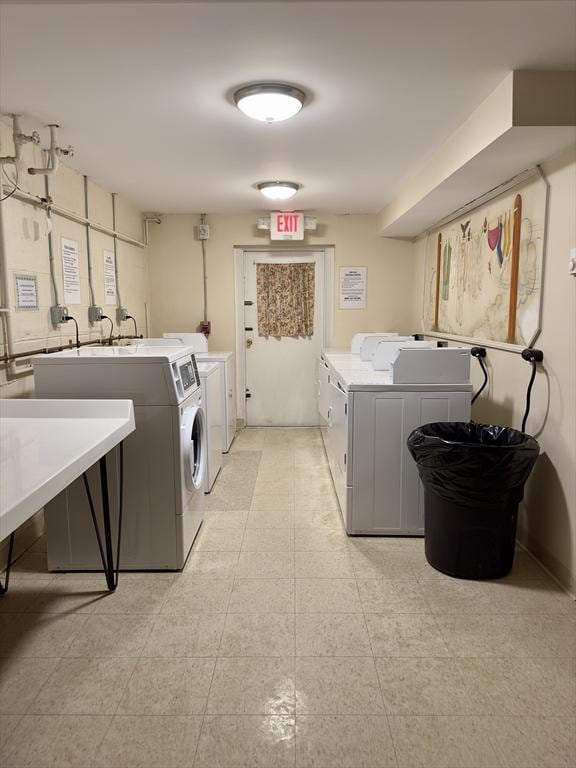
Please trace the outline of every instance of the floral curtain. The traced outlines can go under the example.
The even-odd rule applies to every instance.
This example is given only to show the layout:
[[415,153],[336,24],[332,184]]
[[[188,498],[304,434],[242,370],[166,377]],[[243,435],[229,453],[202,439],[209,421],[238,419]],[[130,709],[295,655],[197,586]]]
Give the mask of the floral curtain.
[[292,337],[313,335],[314,325],[315,263],[292,263],[286,264],[256,263],[258,324],[258,331],[260,336]]

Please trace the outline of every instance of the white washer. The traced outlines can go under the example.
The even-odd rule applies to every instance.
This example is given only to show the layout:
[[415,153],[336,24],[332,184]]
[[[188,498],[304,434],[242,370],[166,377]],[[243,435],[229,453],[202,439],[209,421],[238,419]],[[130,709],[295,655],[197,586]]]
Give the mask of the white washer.
[[[228,452],[234,439],[236,431],[237,412],[235,356],[233,352],[226,351],[222,352],[209,352],[205,334],[172,332],[164,334],[164,341],[171,343],[177,340],[191,347],[195,353],[196,358],[198,362],[216,362],[221,366],[222,372],[223,389],[222,393],[223,403],[223,452]],[[148,340],[156,343],[161,340]],[[146,343],[144,339],[137,343]]]
[[218,363],[221,369],[222,387],[222,437],[221,441],[223,454],[228,452],[235,437],[237,416],[235,357],[233,352],[207,352],[207,339],[204,334],[190,333],[166,333],[163,338],[148,338],[136,339],[131,342],[133,346],[163,347],[180,344],[186,345],[194,352],[197,362]]
[[[177,570],[183,567],[202,520],[206,449],[205,421],[200,381],[194,356],[188,347],[177,346],[161,348],[137,347],[86,347],[33,358],[37,397],[50,398],[106,399],[128,398],[134,401],[136,431],[125,441],[124,460],[124,515],[120,567],[124,570]],[[70,571],[100,569],[99,555],[83,485],[80,478],[45,508],[45,516],[49,570]],[[111,493],[117,497],[118,481],[118,463],[112,458],[109,463]],[[90,480],[97,508],[99,508],[97,478],[95,473]]]
[[222,449],[225,453],[229,451],[236,433],[237,410],[236,405],[236,386],[235,357],[233,352],[197,352],[195,356],[198,363],[217,363],[221,370],[222,380],[222,409],[223,413],[222,426]]
[[222,424],[223,420],[222,403],[222,382],[221,367],[215,363],[197,363],[198,371],[200,378],[205,416],[207,445],[206,466],[204,485],[205,494],[210,492],[222,466]]

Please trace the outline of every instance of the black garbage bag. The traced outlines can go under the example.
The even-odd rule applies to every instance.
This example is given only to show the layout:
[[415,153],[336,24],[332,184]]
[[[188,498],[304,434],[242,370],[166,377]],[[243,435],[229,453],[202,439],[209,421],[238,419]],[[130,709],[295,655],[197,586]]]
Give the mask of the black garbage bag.
[[438,422],[424,425],[414,430],[408,437],[408,448],[416,462],[425,491],[425,549],[428,562],[439,570],[461,578],[496,578],[504,575],[511,569],[513,562],[518,506],[523,496],[524,486],[539,454],[539,444],[534,438],[511,428],[467,422]]

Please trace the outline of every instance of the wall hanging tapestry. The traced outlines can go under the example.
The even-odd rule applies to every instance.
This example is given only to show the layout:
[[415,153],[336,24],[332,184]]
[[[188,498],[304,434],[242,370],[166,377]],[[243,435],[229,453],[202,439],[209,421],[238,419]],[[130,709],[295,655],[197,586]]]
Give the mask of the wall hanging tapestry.
[[501,341],[525,346],[533,343],[539,332],[545,232],[547,185],[536,173],[528,180],[440,228],[430,231],[427,243],[423,317],[425,330],[476,340]]
[[315,263],[296,263],[282,264],[260,263],[256,265],[257,290],[258,332],[260,336],[292,337],[313,335],[314,327]]

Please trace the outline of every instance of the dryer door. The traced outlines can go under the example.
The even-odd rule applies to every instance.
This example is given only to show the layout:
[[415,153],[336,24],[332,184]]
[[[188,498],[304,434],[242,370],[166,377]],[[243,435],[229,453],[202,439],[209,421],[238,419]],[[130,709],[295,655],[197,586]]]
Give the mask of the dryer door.
[[203,486],[206,462],[205,451],[206,444],[205,433],[205,421],[203,409],[197,406],[190,406],[183,411],[181,423],[181,451],[184,481],[188,491],[200,490]]

